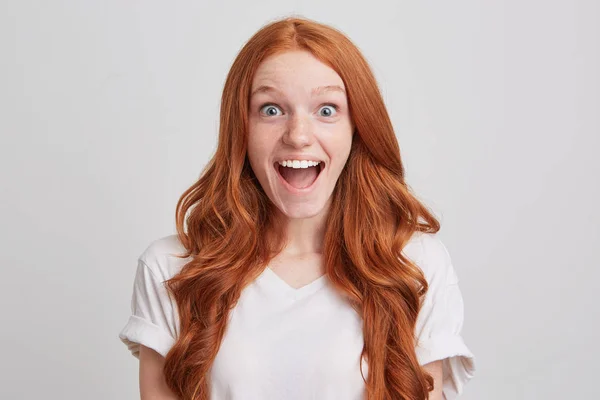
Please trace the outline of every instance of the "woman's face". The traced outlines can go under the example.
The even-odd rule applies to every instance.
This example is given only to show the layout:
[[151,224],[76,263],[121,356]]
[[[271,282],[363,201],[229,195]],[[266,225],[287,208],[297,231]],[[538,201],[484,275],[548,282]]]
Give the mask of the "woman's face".
[[[343,81],[335,71],[306,51],[292,51],[277,54],[261,62],[252,82],[249,115],[248,157],[252,168],[266,194],[282,213],[291,218],[308,218],[327,211],[332,192],[349,155],[353,136],[353,127],[349,111]],[[308,168],[293,168],[308,165]],[[310,166],[317,162],[318,166]],[[285,161],[286,166],[280,165]]]

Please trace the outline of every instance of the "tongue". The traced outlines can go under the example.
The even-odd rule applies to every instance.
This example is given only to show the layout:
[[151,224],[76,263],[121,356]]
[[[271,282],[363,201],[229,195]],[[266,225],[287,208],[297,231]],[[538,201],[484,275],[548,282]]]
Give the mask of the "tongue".
[[300,169],[279,166],[280,173],[285,180],[292,186],[298,189],[304,188],[310,186],[316,179],[318,174],[317,167],[299,168]]

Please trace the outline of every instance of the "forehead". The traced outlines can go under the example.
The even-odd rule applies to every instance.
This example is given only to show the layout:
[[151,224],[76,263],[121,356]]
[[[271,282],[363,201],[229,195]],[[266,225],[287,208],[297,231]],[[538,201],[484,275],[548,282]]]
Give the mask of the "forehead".
[[277,54],[266,59],[259,65],[252,82],[252,93],[264,86],[274,86],[280,88],[284,88],[301,87],[307,90],[312,90],[319,87],[328,87],[338,86],[345,90],[344,82],[339,75],[330,67],[322,62],[307,51],[291,51]]

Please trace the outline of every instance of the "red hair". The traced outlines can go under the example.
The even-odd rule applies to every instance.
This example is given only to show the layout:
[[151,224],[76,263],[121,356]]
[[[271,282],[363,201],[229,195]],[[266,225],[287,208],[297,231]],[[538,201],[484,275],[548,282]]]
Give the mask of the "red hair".
[[428,287],[422,271],[400,252],[416,230],[435,234],[439,229],[439,222],[412,194],[405,181],[398,143],[378,86],[368,63],[354,44],[337,29],[306,19],[289,17],[263,26],[242,48],[229,71],[222,94],[218,148],[196,183],[183,193],[177,204],[176,222],[179,239],[188,252],[181,257],[192,257],[179,273],[167,282],[167,287],[177,304],[180,322],[180,333],[166,357],[164,372],[168,387],[182,399],[199,400],[209,399],[209,371],[220,347],[230,310],[234,307],[244,287],[253,281],[284,246],[282,224],[275,221],[274,207],[256,179],[246,156],[249,96],[254,73],[264,59],[276,53],[293,50],[306,50],[337,72],[345,84],[350,112],[355,129],[350,155],[336,185],[325,225],[323,260],[328,277],[336,290],[345,296],[363,320],[364,345],[362,355],[368,364],[368,375],[365,381],[368,400],[426,400],[434,380],[419,365],[415,352],[415,325],[422,299]]

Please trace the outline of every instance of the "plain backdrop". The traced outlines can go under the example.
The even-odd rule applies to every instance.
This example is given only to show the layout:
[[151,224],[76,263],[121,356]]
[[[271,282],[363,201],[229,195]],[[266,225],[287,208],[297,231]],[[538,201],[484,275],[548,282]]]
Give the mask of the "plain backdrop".
[[228,69],[244,42],[264,24],[292,13],[327,23],[345,32],[366,55],[380,84],[399,142],[409,185],[442,221],[440,236],[450,251],[465,300],[464,339],[476,356],[477,371],[462,399],[600,399],[598,379],[600,203],[598,149],[600,130],[600,6],[598,1],[326,1],[12,1],[0,1],[0,100],[1,246],[0,257],[1,344],[0,399],[134,399],[138,397],[138,364],[117,337],[128,318],[136,259],[152,240],[174,233],[175,206],[180,194],[194,182],[216,148],[220,94]]

